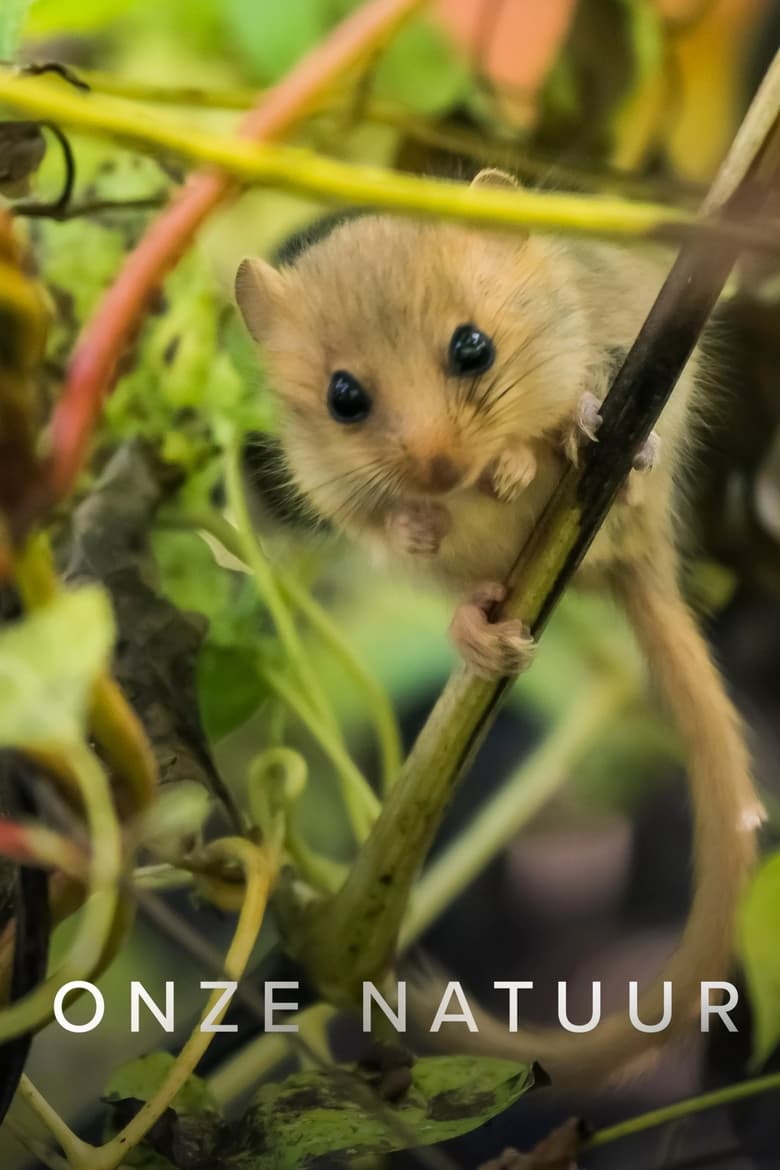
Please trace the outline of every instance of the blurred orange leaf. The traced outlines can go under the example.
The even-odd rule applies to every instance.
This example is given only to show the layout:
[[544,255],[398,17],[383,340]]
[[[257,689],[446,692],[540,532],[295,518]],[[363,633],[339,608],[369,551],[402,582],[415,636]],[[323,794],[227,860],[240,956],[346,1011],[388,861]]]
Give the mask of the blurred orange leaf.
[[492,81],[497,88],[521,96],[521,102],[513,105],[515,115],[527,125],[533,122],[536,109],[536,98],[549,70],[559,53],[570,26],[577,0],[479,0],[438,0],[437,15],[453,36],[468,52],[482,73]]

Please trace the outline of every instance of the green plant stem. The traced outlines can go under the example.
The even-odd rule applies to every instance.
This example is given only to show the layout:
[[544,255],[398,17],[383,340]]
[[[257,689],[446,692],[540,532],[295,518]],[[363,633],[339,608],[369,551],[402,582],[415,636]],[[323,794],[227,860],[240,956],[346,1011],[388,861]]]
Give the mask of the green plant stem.
[[[233,1057],[224,1063],[208,1080],[209,1090],[221,1107],[228,1107],[255,1087],[257,1082],[290,1054],[290,1042],[289,1035],[277,1033],[264,1033],[246,1045]],[[291,1018],[299,1027],[300,1034],[308,1041],[310,1033],[320,1035],[335,1014],[335,1010],[327,1004],[317,1003]]]
[[[382,761],[383,784],[386,790],[391,786],[400,771],[402,751],[399,729],[394,710],[386,692],[369,670],[365,668],[343,637],[336,624],[306,589],[296,581],[290,573],[279,566],[274,566],[273,570],[278,588],[287,602],[295,607],[307,621],[352,680],[366,704],[373,720]],[[161,523],[178,527],[201,529],[218,541],[227,551],[244,563],[244,553],[236,528],[213,508],[165,509],[158,518]]]
[[103,94],[151,104],[176,105],[211,109],[245,111],[255,106],[262,97],[262,90],[247,88],[221,88],[212,90],[197,86],[156,84],[115,75],[105,71],[79,68],[75,72],[78,79],[86,83],[93,94]]
[[238,438],[233,438],[225,452],[225,478],[229,504],[235,519],[237,537],[242,559],[250,569],[260,595],[269,612],[278,636],[303,691],[308,697],[314,711],[334,732],[339,733],[335,716],[308,662],[297,630],[277,584],[274,571],[263,553],[253,529],[245,495],[241,466],[241,445]]
[[395,173],[380,167],[342,163],[300,148],[253,144],[159,118],[151,119],[147,108],[103,96],[82,95],[44,78],[21,78],[0,70],[0,101],[38,117],[45,117],[86,132],[160,150],[170,151],[193,161],[215,165],[243,182],[263,183],[360,205],[367,204],[395,211],[460,219],[474,223],[585,233],[644,236],[664,226],[690,226],[694,222],[690,213],[650,203],[626,201],[609,196],[583,196],[531,191],[472,190],[465,185]]
[[20,1096],[34,1113],[59,1145],[71,1166],[76,1165],[84,1157],[89,1155],[92,1148],[78,1137],[59,1114],[36,1088],[26,1075],[21,1078],[18,1091]]
[[342,637],[335,623],[307,591],[288,572],[280,571],[279,580],[282,591],[309,623],[355,683],[373,718],[381,755],[383,783],[385,791],[389,790],[400,771],[402,759],[402,749],[397,719],[391,703],[385,690],[362,664]]
[[66,1159],[49,1148],[49,1144],[30,1131],[27,1126],[19,1121],[13,1113],[7,1116],[4,1125],[22,1147],[45,1167],[49,1170],[68,1170],[68,1163]]
[[308,782],[308,764],[300,753],[288,747],[279,746],[267,749],[254,759],[249,770],[247,793],[251,820],[263,841],[270,842],[281,851],[285,848],[294,861],[302,877],[317,889],[333,893],[345,879],[346,867],[315,852],[293,826],[294,806],[303,794]]
[[50,1018],[55,994],[63,984],[76,980],[88,980],[100,965],[111,942],[115,920],[120,907],[119,889],[122,861],[122,840],[107,778],[96,756],[85,744],[61,745],[58,752],[74,776],[85,809],[91,845],[87,895],[78,932],[70,950],[60,967],[29,994],[0,1010],[0,1039],[5,1040],[37,1029]]
[[133,884],[147,890],[169,890],[193,887],[195,881],[195,876],[192,872],[178,868],[168,863],[159,863],[136,868],[133,873]]
[[402,928],[399,945],[402,950],[412,944],[512,839],[515,835],[567,780],[573,767],[607,725],[635,694],[623,678],[611,674],[599,682],[595,682],[572,699],[570,706],[553,729],[546,733],[541,743],[422,877],[413,894],[409,913]]
[[337,772],[344,801],[356,839],[360,842],[365,840],[379,814],[381,806],[361,772],[357,767],[339,738],[331,733],[308,707],[305,702],[279,673],[261,664],[262,673],[271,688],[295,714],[310,732],[330,760]]
[[234,515],[241,557],[251,571],[261,596],[268,609],[303,694],[290,687],[280,675],[260,664],[264,675],[276,692],[306,725],[326,752],[336,768],[341,781],[344,800],[358,841],[364,840],[379,813],[379,803],[346,749],[332,708],[325,697],[307,660],[294,623],[275,579],[273,570],[263,554],[253,531],[242,480],[240,442],[234,437],[226,453],[226,481],[228,500]]
[[[611,189],[630,196],[650,199],[656,191],[665,202],[677,195],[690,199],[702,193],[695,184],[671,181],[657,183],[616,168],[584,171],[580,168],[564,167],[548,158],[532,156],[509,134],[490,135],[448,127],[443,129],[438,123],[399,103],[373,98],[360,105],[360,119],[399,129],[407,136],[426,145],[458,155],[463,154],[491,166],[499,164],[513,168],[522,176],[540,184],[554,183],[568,189],[600,190]],[[210,89],[194,86],[147,83],[101,71],[78,69],[77,76],[89,85],[92,92],[152,104],[210,109],[244,111],[257,104],[262,95],[260,90],[237,87]],[[336,94],[332,104],[323,106],[319,114],[338,118],[340,128],[354,106],[354,96],[348,92],[343,98]]]
[[303,836],[294,826],[290,825],[287,832],[286,847],[289,854],[303,878],[315,888],[323,892],[332,894],[342,885],[348,871],[347,866],[317,852],[310,846]]
[[616,1141],[665,1124],[766,1092],[780,1089],[780,1072],[742,1082],[654,1110],[596,1132],[585,1144],[584,1149],[589,1150],[601,1147]]

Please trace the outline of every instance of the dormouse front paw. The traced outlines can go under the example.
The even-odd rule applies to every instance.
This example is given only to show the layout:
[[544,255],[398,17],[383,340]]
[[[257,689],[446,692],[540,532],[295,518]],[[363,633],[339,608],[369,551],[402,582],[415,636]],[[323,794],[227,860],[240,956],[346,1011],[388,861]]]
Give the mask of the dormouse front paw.
[[389,514],[386,521],[386,529],[392,545],[399,551],[417,556],[432,557],[438,553],[441,542],[450,530],[451,518],[449,511],[442,505],[420,501],[406,503]]
[[514,676],[527,668],[534,657],[536,644],[523,623],[516,619],[499,619],[491,622],[489,615],[492,605],[503,601],[507,591],[503,585],[491,582],[478,586],[468,601],[458,606],[449,629],[450,638],[467,665],[479,676],[489,681]]
[[506,447],[488,466],[480,479],[480,487],[502,502],[511,502],[517,499],[532,482],[537,474],[537,459],[529,443],[517,442]]

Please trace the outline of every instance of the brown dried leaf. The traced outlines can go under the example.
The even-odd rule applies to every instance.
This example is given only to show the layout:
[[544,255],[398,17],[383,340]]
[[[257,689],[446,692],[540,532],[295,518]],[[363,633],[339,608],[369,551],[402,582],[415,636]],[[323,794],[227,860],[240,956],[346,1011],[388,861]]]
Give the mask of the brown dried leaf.
[[0,192],[7,197],[12,198],[28,194],[30,190],[30,178],[37,170],[46,152],[46,142],[42,131],[38,123],[30,121],[0,121]]
[[175,485],[179,473],[161,462],[142,442],[133,441],[119,448],[73,516],[66,577],[70,581],[99,580],[111,594],[118,631],[113,672],[144,726],[156,757],[162,785],[186,780],[199,782],[230,805],[222,782],[212,760],[200,718],[196,686],[196,663],[207,624],[202,615],[182,612],[157,591],[155,566],[149,543],[149,532],[157,506]]

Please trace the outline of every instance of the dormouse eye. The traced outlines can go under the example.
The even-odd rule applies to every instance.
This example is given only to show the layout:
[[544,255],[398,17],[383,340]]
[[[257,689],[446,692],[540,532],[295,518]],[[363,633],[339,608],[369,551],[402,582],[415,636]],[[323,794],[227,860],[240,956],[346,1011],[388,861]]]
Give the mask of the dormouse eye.
[[449,348],[449,367],[452,374],[460,376],[481,374],[491,367],[495,359],[495,348],[492,339],[470,322],[457,327],[452,336]]
[[328,407],[331,415],[337,422],[348,424],[360,422],[366,418],[370,412],[372,404],[371,399],[359,381],[347,371],[338,370],[334,373],[330,382],[327,398]]

